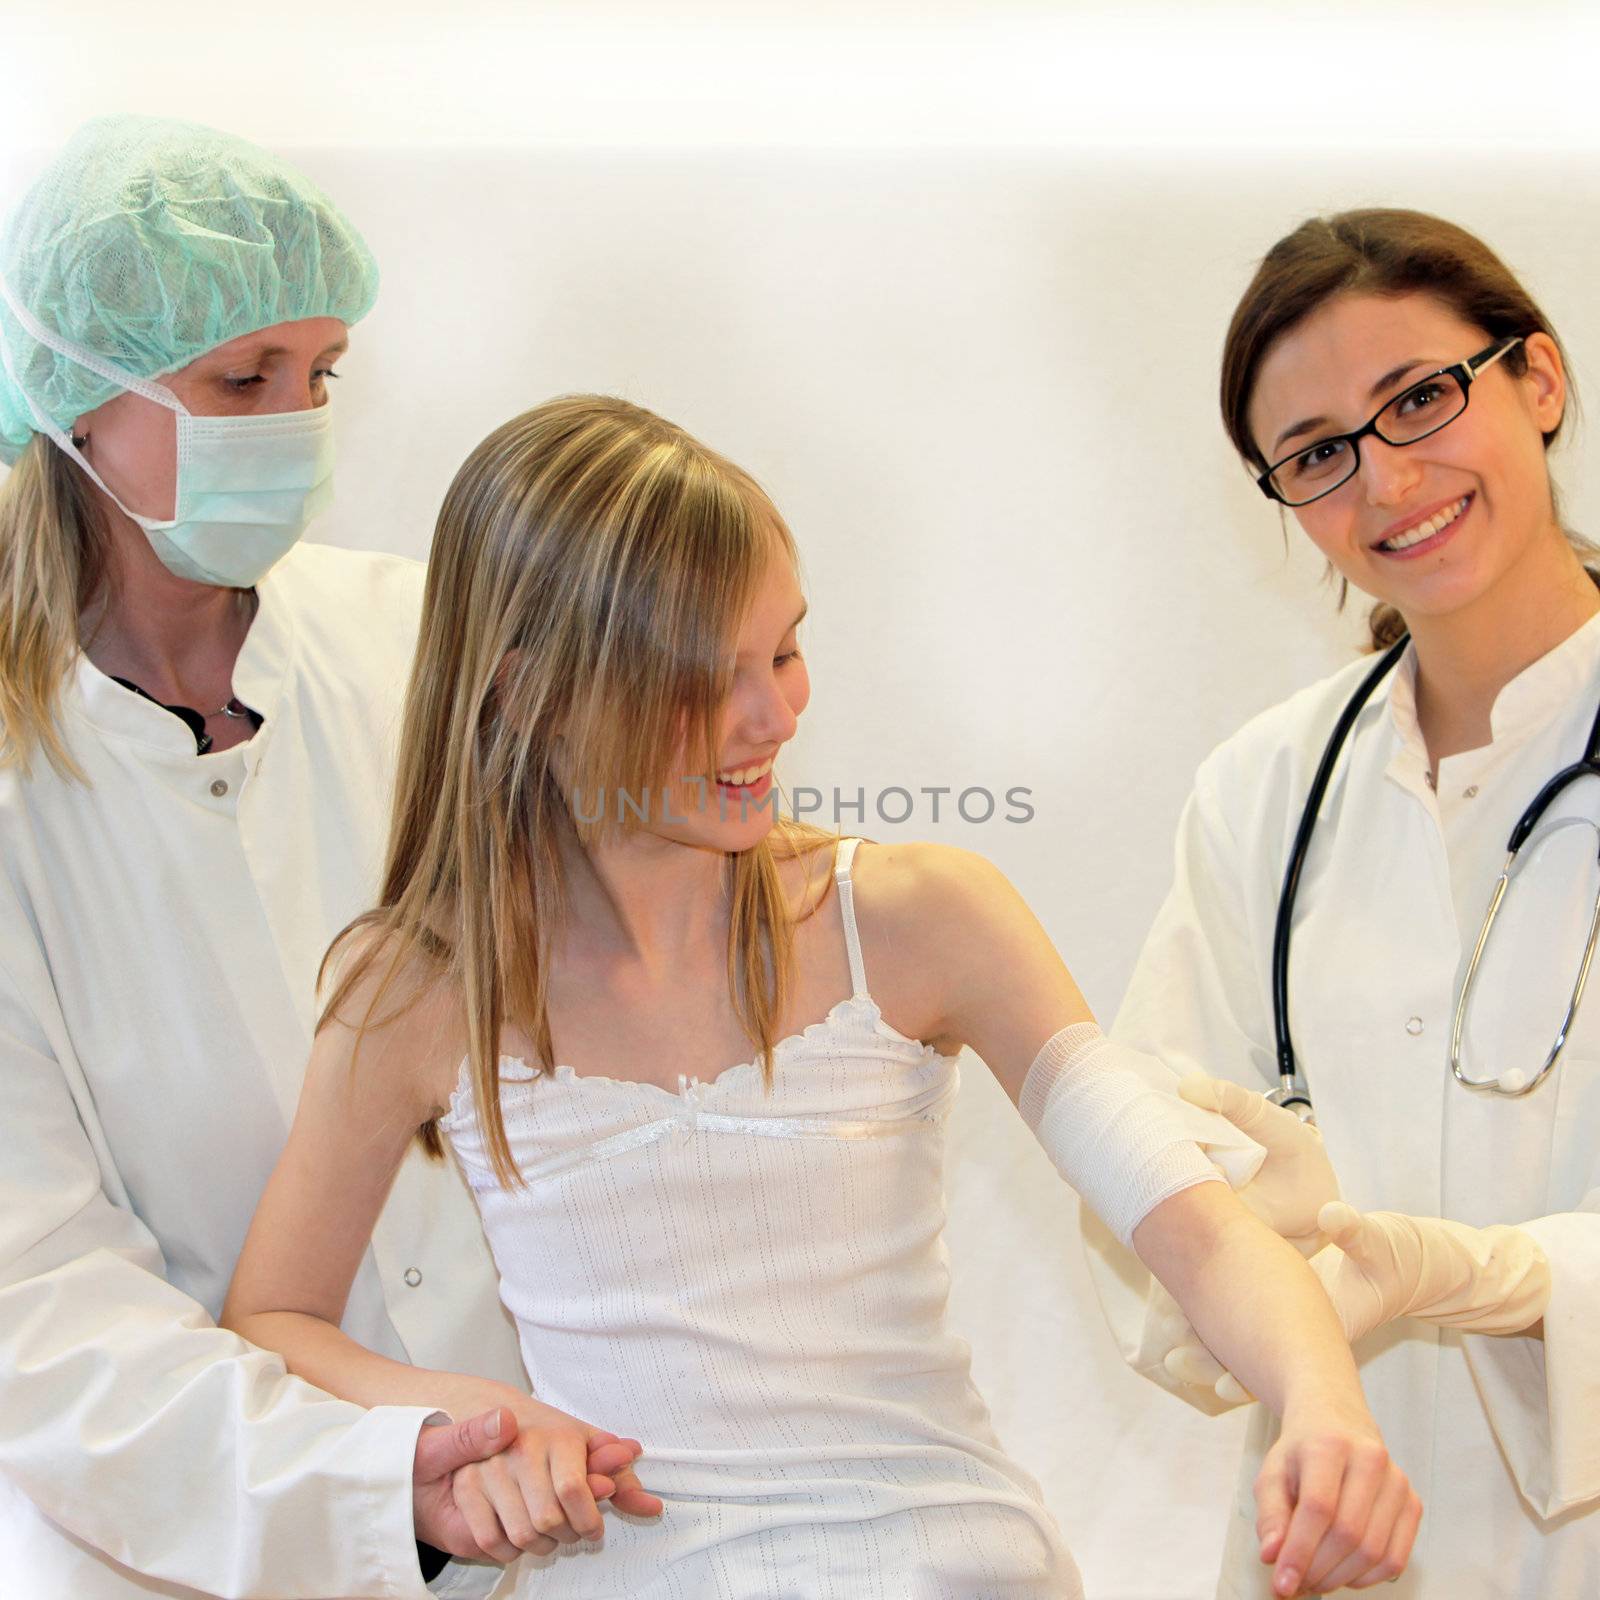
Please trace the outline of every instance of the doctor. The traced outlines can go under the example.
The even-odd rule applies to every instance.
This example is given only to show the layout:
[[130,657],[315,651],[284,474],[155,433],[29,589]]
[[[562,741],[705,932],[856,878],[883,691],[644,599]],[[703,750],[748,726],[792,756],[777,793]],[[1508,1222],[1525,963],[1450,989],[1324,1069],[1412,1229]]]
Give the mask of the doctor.
[[[1286,506],[1345,582],[1375,597],[1373,651],[1410,639],[1353,716],[1311,832],[1289,921],[1285,1025],[1323,1140],[1257,1094],[1201,1078],[1185,1081],[1185,1097],[1219,1108],[1270,1148],[1257,1206],[1304,1245],[1352,1335],[1375,1416],[1429,1511],[1396,1594],[1421,1600],[1538,1600],[1594,1593],[1600,1564],[1600,1002],[1590,995],[1545,1076],[1588,942],[1596,900],[1600,781],[1585,776],[1562,789],[1534,826],[1484,952],[1453,1050],[1457,1006],[1515,824],[1551,777],[1586,756],[1600,703],[1600,594],[1561,518],[1545,460],[1571,398],[1562,347],[1537,304],[1483,242],[1447,222],[1409,211],[1378,209],[1306,222],[1269,251],[1235,312],[1223,355],[1222,408],[1231,439],[1269,497]],[[1294,838],[1332,732],[1379,659],[1369,655],[1258,717],[1205,760],[1179,826],[1176,881],[1144,948],[1115,1031],[1183,1073],[1225,1069],[1254,1091],[1279,1088],[1272,981],[1274,928]],[[1187,1332],[1109,1241],[1091,1226],[1091,1266],[1127,1354],[1149,1376],[1213,1411],[1221,1401],[1173,1375],[1199,1376]],[[1264,1596],[1249,1505],[1247,1461],[1218,1594]],[[1257,1408],[1249,1456],[1264,1448],[1268,1418]]]
[[[511,1442],[505,1416],[425,1429],[426,1408],[358,1409],[286,1376],[282,1362],[213,1325],[253,1208],[284,1141],[311,1035],[316,968],[333,934],[372,898],[388,817],[392,728],[418,621],[423,573],[416,562],[296,542],[331,487],[330,392],[349,329],[371,306],[378,278],[365,244],[317,188],[269,154],[205,128],[125,116],[88,125],[22,200],[0,239],[0,572],[0,1552],[0,1591],[33,1598],[424,1595],[424,1562],[441,1593],[484,1593],[497,1569],[451,1563],[416,1541],[482,1556],[472,1534],[471,1465]],[[412,1157],[402,1170],[347,1307],[346,1328],[396,1357],[526,1385],[475,1214],[453,1170]],[[589,1463],[603,1472],[632,1459],[623,1442]]]

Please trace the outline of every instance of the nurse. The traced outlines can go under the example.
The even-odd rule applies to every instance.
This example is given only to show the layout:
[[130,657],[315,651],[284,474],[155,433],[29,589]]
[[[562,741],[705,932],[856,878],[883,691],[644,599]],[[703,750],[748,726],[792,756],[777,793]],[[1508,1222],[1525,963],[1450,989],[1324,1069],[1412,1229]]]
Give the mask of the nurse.
[[[1583,954],[1595,901],[1600,784],[1586,778],[1564,789],[1534,830],[1475,983],[1457,1057],[1471,1088],[1452,1073],[1452,1021],[1516,821],[1552,775],[1584,757],[1600,701],[1600,593],[1583,557],[1596,553],[1564,529],[1546,461],[1572,396],[1562,346],[1537,303],[1483,242],[1446,221],[1406,210],[1365,210],[1306,222],[1269,251],[1235,312],[1224,350],[1221,405],[1230,438],[1270,498],[1284,505],[1346,583],[1374,597],[1372,650],[1410,640],[1355,717],[1313,830],[1293,910],[1286,1018],[1322,1137],[1235,1084],[1188,1080],[1184,1096],[1221,1109],[1270,1148],[1257,1209],[1303,1243],[1352,1336],[1376,1417],[1429,1510],[1397,1594],[1421,1600],[1529,1599],[1593,1593],[1600,1560],[1600,1000],[1581,1005],[1564,1048],[1542,1079]],[[1182,1073],[1224,1069],[1254,1092],[1279,1086],[1271,980],[1274,919],[1297,825],[1334,725],[1377,659],[1369,655],[1256,718],[1203,762],[1179,828],[1176,881],[1145,946],[1115,1028]],[[1214,1411],[1213,1390],[1183,1385],[1198,1363],[1165,1303],[1091,1225],[1092,1265],[1129,1357],[1156,1380]],[[1218,1594],[1262,1595],[1247,1499],[1239,1501]],[[1267,1419],[1257,1408],[1250,1456],[1267,1443]]]
[[[455,1472],[511,1442],[506,1417],[424,1430],[425,1407],[363,1409],[320,1394],[214,1321],[256,1201],[284,1142],[312,1032],[315,972],[331,936],[372,898],[386,831],[392,724],[414,644],[424,576],[417,562],[297,542],[331,487],[330,396],[349,330],[372,305],[378,275],[362,238],[312,183],[267,153],[205,128],[127,116],[90,123],[21,201],[0,238],[0,605],[0,1588],[8,1594],[94,1600],[118,1597],[418,1595],[445,1551],[478,1556]],[[415,1158],[405,1164],[358,1276],[347,1325],[392,1355],[526,1385],[473,1208],[453,1171]],[[632,1447],[597,1435],[589,1465],[625,1488]],[[449,1565],[437,1592],[483,1593],[497,1569]]]

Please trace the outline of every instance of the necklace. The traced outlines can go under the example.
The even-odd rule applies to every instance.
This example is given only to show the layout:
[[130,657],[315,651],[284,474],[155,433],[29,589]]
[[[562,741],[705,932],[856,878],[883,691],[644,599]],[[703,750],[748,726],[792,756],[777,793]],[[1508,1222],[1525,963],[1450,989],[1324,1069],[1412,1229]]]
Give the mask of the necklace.
[[196,754],[206,755],[214,746],[214,738],[206,729],[206,722],[210,717],[224,716],[234,719],[248,719],[254,732],[264,723],[263,716],[238,700],[236,696],[230,696],[229,700],[215,711],[203,713],[196,708],[179,705],[170,705],[156,699],[133,681],[116,676],[112,680],[141,698],[156,704],[176,716],[188,726],[196,741]]
[[[206,714],[207,718],[221,716],[237,720],[251,718],[252,712],[238,700],[236,696],[230,694],[228,700],[215,711]],[[252,623],[259,609],[259,593],[254,587],[238,592],[239,608],[247,613],[246,624]]]

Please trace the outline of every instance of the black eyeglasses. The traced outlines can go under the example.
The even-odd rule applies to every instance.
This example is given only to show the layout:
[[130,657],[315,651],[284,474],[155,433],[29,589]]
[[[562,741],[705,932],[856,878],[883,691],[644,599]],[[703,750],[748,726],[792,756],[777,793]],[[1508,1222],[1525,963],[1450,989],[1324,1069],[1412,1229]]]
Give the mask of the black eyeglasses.
[[1326,495],[1350,479],[1359,469],[1359,441],[1371,434],[1394,447],[1412,444],[1442,429],[1466,410],[1471,382],[1522,341],[1523,335],[1497,342],[1465,360],[1443,368],[1423,378],[1386,403],[1366,424],[1352,432],[1325,437],[1272,465],[1256,479],[1264,495],[1287,506],[1299,507]]

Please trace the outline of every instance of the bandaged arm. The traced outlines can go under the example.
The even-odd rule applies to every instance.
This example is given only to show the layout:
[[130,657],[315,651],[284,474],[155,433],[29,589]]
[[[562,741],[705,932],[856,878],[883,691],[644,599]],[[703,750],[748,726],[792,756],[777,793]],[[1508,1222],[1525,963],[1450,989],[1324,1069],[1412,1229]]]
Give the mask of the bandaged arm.
[[1329,1303],[1299,1253],[1251,1215],[1225,1184],[1210,1180],[1210,1166],[1188,1132],[1195,1124],[1261,1152],[1223,1119],[1169,1097],[1159,1116],[1139,1073],[1154,1067],[1103,1038],[1061,957],[1026,903],[994,864],[946,845],[878,847],[861,855],[861,897],[879,917],[881,948],[895,950],[902,969],[917,969],[941,1006],[918,1036],[969,1045],[1031,1120],[1052,1158],[1176,1297],[1203,1340],[1274,1410],[1300,1395],[1316,1410],[1332,1395],[1348,1414],[1365,1411],[1352,1361]]
[[[1061,1029],[1042,1046],[1023,1081],[1018,1108],[1061,1174],[1123,1244],[1133,1247],[1214,1345],[1231,1349],[1269,1386],[1258,1393],[1281,1415],[1297,1375],[1323,1369],[1353,1382],[1353,1369],[1329,1307],[1298,1252],[1251,1216],[1223,1182],[1223,1175],[1195,1141],[1213,1133],[1213,1116],[1152,1088],[1142,1079],[1149,1061],[1086,1020]],[[1306,1341],[1297,1351],[1282,1330],[1299,1327]]]
[[[1209,1344],[1233,1351],[1269,1387],[1255,1390],[1281,1415],[1297,1379],[1322,1371],[1354,1386],[1353,1368],[1329,1306],[1299,1254],[1247,1212],[1186,1129],[1186,1104],[1149,1088],[1137,1075],[1137,1053],[1105,1037],[1092,1021],[1062,1028],[1040,1049],[1023,1083],[1018,1108],[1063,1176],[1122,1241],[1132,1247],[1175,1296]],[[1306,1342],[1296,1350],[1283,1331],[1299,1327]]]
[[[1084,1021],[1063,1028],[1046,1041],[1028,1070],[1018,1101],[1019,1111],[1060,1173],[1125,1247],[1130,1245],[1137,1224],[1163,1200],[1195,1184],[1222,1181],[1225,1176],[1200,1147],[1216,1135],[1214,1119],[1172,1096],[1151,1088],[1142,1077],[1149,1064],[1137,1051],[1106,1036],[1093,1021]],[[1260,1160],[1261,1151],[1234,1150],[1221,1157],[1233,1163],[1233,1182],[1242,1183]]]

